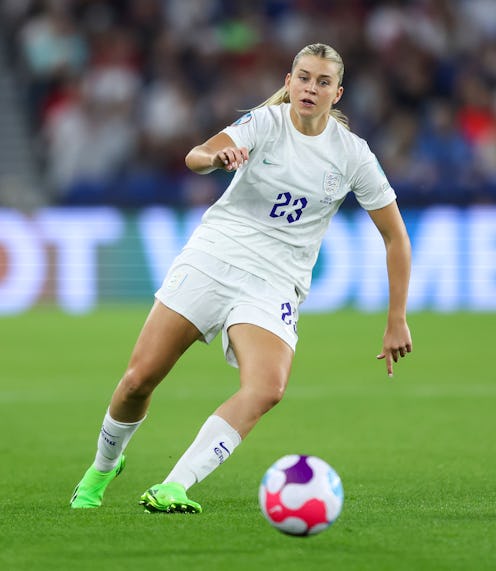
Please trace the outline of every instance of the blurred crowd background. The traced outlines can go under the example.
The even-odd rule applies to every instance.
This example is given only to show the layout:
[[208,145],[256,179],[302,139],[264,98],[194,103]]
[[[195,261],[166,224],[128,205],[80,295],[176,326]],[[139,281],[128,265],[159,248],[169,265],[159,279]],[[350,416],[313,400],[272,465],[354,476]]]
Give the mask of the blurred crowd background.
[[158,203],[181,208],[211,203],[223,192],[229,175],[220,172],[203,178],[186,171],[183,158],[190,149],[232,122],[244,111],[260,103],[280,87],[296,53],[306,44],[324,41],[338,50],[345,61],[344,96],[338,107],[349,117],[352,130],[370,143],[398,194],[401,206],[488,204],[496,202],[496,0],[114,0],[3,0],[1,7],[0,46],[0,206],[32,208],[44,205],[115,205],[127,209]]

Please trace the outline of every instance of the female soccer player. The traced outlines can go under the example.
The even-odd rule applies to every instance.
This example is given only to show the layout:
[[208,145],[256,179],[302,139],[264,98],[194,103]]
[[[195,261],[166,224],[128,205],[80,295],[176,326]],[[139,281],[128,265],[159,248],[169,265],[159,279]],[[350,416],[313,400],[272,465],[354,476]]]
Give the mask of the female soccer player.
[[309,292],[312,270],[328,224],[349,191],[353,191],[361,206],[366,209],[384,239],[389,282],[389,309],[381,353],[376,357],[385,360],[388,375],[393,376],[393,363],[412,350],[412,341],[405,317],[410,267],[410,242],[392,190],[368,144],[348,130],[346,118],[333,107],[342,98],[343,61],[337,52],[326,44],[312,44],[302,49],[296,56],[282,88],[262,104],[187,154],[186,165],[200,175],[219,169],[236,173],[222,197],[209,209],[168,272],[137,341],[125,373],[113,394],[98,440],[96,458],[76,488],[70,504],[74,508],[100,507],[105,489],[124,467],[126,445],[145,417],[153,391],[189,346],[198,339],[208,343],[221,331],[226,360],[239,368],[240,388],[207,419],[194,440],[164,481],[149,488],[140,498],[147,511],[201,513],[201,505],[187,497],[186,490],[203,479],[227,459],[264,414],[280,401],[286,389],[297,340],[298,308]]

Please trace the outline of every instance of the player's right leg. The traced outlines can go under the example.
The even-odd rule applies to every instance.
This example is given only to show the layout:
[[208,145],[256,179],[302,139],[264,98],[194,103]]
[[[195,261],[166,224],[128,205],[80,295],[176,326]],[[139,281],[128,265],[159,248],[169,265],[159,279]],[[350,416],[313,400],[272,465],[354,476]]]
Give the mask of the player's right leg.
[[130,439],[144,419],[154,389],[167,374],[181,355],[200,335],[199,330],[189,321],[160,302],[156,301],[138,338],[126,371],[114,393],[99,436],[95,461],[86,472],[76,489],[70,501],[72,508],[100,507],[104,492],[109,483],[121,472],[124,465],[123,453]]

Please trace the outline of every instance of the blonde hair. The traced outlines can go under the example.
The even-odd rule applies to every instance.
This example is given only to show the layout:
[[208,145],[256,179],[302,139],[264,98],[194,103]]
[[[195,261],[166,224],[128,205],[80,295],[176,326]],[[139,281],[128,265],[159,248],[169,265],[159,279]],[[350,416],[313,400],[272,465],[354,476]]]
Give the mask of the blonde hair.
[[[304,56],[310,55],[319,57],[333,63],[337,64],[339,81],[338,85],[341,86],[344,74],[344,64],[342,58],[336,50],[328,45],[320,43],[312,44],[306,46],[298,52],[293,61],[291,69],[291,73],[293,72],[300,59]],[[278,105],[290,102],[289,94],[285,86],[283,86],[266,100],[254,108],[255,109],[265,106],[272,105]],[[340,110],[331,107],[330,115],[349,130],[349,125],[348,118]]]

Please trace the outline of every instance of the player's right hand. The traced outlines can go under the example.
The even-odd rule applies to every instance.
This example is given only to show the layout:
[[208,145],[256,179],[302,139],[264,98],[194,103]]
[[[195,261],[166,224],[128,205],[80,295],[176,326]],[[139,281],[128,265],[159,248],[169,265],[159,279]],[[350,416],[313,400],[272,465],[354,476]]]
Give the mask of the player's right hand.
[[249,156],[248,149],[245,147],[226,147],[217,152],[214,156],[213,161],[213,165],[214,167],[223,169],[229,172],[234,171],[243,166],[248,160]]

